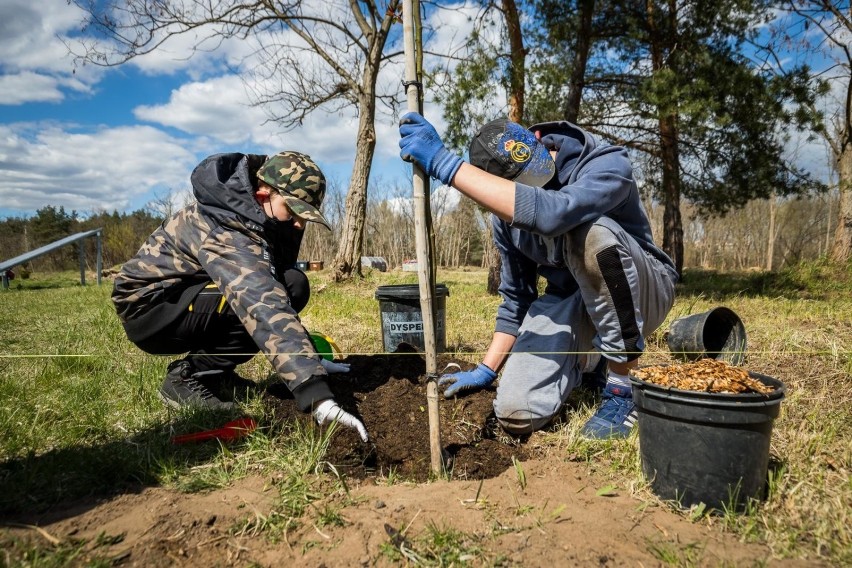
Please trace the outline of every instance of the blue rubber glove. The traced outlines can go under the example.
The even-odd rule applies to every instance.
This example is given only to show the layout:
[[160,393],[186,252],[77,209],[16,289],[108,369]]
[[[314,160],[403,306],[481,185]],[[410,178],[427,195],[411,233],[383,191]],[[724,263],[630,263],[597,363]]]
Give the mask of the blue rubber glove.
[[480,364],[474,369],[469,371],[465,371],[443,376],[438,381],[438,386],[450,385],[444,392],[445,398],[450,398],[456,394],[462,392],[478,390],[488,386],[497,378],[497,374],[485,364]]
[[403,160],[419,164],[429,176],[439,180],[445,185],[449,185],[463,161],[459,156],[447,150],[434,127],[421,115],[415,112],[409,112],[402,117],[399,129],[401,138],[399,144],[401,150],[400,155]]

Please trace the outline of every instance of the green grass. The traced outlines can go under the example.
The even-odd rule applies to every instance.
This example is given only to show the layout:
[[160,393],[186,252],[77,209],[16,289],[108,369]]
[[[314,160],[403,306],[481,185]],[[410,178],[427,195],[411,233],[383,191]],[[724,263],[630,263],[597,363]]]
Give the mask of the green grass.
[[85,566],[93,568],[115,566],[115,562],[107,556],[85,551],[86,543],[81,541],[63,543],[50,547],[40,546],[36,543],[14,538],[0,537],[0,549],[15,553],[12,558],[6,557],[7,564],[0,559],[0,565],[45,568],[57,568],[76,565]]
[[405,528],[397,530],[391,527],[385,527],[390,539],[382,547],[381,551],[384,557],[395,563],[407,562],[419,566],[435,566],[482,565],[489,566],[502,565],[502,559],[486,552],[482,545],[483,538],[476,535],[469,535],[447,526],[434,524],[429,522],[424,533],[413,538],[407,538]]
[[[126,340],[109,300],[110,283],[98,287],[90,274],[85,287],[79,286],[79,273],[14,280],[11,289],[0,291],[0,436],[0,513],[45,510],[63,499],[112,494],[146,485],[164,485],[188,492],[223,487],[253,471],[274,479],[277,498],[271,511],[254,512],[231,530],[278,539],[307,519],[321,528],[344,522],[334,506],[314,504],[333,493],[349,499],[345,481],[322,464],[328,438],[298,424],[272,428],[259,398],[246,403],[262,427],[246,439],[227,445],[173,446],[169,436],[222,423],[224,416],[208,413],[169,413],[155,396],[169,359],[145,355]],[[714,515],[698,508],[682,513],[688,520],[718,526],[747,540],[765,543],[780,557],[822,559],[833,565],[852,565],[852,398],[852,269],[815,262],[775,274],[688,272],[667,322],[649,338],[644,364],[670,361],[663,334],[673,319],[724,304],[740,316],[748,330],[748,368],[783,380],[788,390],[772,435],[769,498],[742,513]],[[326,271],[310,274],[313,300],[301,316],[308,329],[329,334],[345,354],[383,352],[379,306],[374,294],[380,284],[416,284],[414,273],[368,273],[362,281],[335,285]],[[595,402],[580,391],[569,399],[567,410],[556,428],[536,434],[536,442],[555,459],[570,459],[612,479],[597,489],[632,494],[641,501],[655,501],[641,475],[637,436],[622,441],[590,442],[579,437],[579,429]],[[498,298],[485,294],[485,273],[480,270],[440,271],[437,280],[451,291],[445,302],[447,352],[467,361],[479,362],[490,340]],[[450,526],[432,527],[420,535],[404,535],[409,549],[390,539],[385,554],[391,560],[410,552],[425,564],[499,561],[488,550],[489,536],[460,534]],[[32,541],[5,540],[18,564],[51,566],[79,560],[80,548],[69,544],[43,551]],[[656,544],[649,544],[649,552],[667,565],[701,565],[701,550]],[[270,371],[264,359],[258,356],[240,370],[246,376],[262,381]],[[525,483],[524,465],[516,462],[515,475],[519,488]]]

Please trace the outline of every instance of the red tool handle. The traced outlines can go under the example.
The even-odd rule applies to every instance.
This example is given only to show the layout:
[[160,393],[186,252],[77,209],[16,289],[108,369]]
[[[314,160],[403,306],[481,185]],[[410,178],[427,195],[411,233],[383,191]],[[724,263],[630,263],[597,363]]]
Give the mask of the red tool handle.
[[205,431],[175,436],[170,439],[173,444],[180,444],[192,442],[197,442],[212,439],[227,441],[243,437],[247,435],[256,429],[256,422],[250,417],[243,417],[229,422],[219,428]]

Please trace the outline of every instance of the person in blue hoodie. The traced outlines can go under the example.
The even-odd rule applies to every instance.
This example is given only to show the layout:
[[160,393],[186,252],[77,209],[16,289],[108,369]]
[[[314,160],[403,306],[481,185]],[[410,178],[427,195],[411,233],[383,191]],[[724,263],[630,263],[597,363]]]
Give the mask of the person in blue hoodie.
[[[493,213],[494,239],[502,260],[500,292],[503,300],[497,311],[495,332],[481,364],[473,369],[440,377],[446,398],[489,386],[502,370],[494,404],[495,415],[504,430],[519,436],[544,427],[558,414],[570,392],[580,384],[584,373],[606,373],[600,406],[582,428],[583,436],[595,439],[629,436],[636,417],[628,375],[645,349],[645,338],[663,323],[673,304],[677,271],[671,259],[653,243],[649,219],[644,211],[626,148],[601,142],[580,128],[565,121],[537,124],[528,129],[502,118],[485,124],[473,137],[469,150],[469,164],[445,147],[434,127],[418,113],[407,113],[400,122],[401,157],[422,167],[428,175],[456,189]],[[543,294],[538,293],[539,276],[546,280]]]

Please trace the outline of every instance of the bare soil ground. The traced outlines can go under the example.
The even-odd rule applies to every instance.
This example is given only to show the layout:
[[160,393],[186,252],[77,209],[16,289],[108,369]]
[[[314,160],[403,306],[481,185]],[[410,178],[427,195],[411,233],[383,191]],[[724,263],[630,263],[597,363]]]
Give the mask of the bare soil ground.
[[[345,360],[352,366],[349,373],[331,375],[329,382],[336,399],[343,408],[362,418],[372,440],[364,445],[351,429],[338,431],[326,457],[342,473],[358,479],[393,474],[402,479],[422,482],[429,479],[431,458],[424,359],[419,354],[396,354],[352,357]],[[452,400],[441,399],[440,409],[441,437],[445,462],[456,479],[483,479],[497,476],[513,463],[511,458],[526,459],[531,451],[526,446],[503,436],[492,416],[493,389]],[[276,420],[292,420],[305,419],[305,415],[299,411],[284,387],[276,387],[267,392],[266,400],[275,410]],[[454,360],[442,359],[438,363],[439,370]]]
[[[452,480],[429,480],[430,458],[423,358],[418,355],[350,356],[351,373],[333,376],[332,387],[341,406],[361,416],[373,440],[363,445],[354,433],[343,429],[336,432],[326,459],[347,479],[349,494],[335,493],[316,502],[311,513],[277,539],[263,531],[239,529],[248,523],[257,528],[268,518],[277,496],[272,479],[252,474],[221,490],[185,494],[164,487],[140,487],[138,492],[64,503],[46,512],[0,518],[0,535],[31,540],[41,545],[81,542],[84,550],[73,563],[85,564],[87,559],[106,558],[121,566],[274,566],[298,563],[307,566],[381,566],[408,563],[440,564],[429,556],[440,552],[435,533],[462,535],[453,546],[464,551],[455,564],[525,566],[651,566],[674,565],[707,566],[815,566],[814,562],[774,560],[765,544],[743,543],[713,522],[692,523],[630,484],[611,479],[605,457],[590,463],[536,444],[536,437],[518,441],[502,435],[490,416],[494,392],[488,390],[453,400],[441,400],[442,441]],[[265,396],[277,420],[306,420],[286,393],[272,387]],[[339,523],[320,524],[315,511],[339,510]],[[519,462],[524,478],[521,482],[512,457]],[[387,484],[388,476],[405,481]]]

